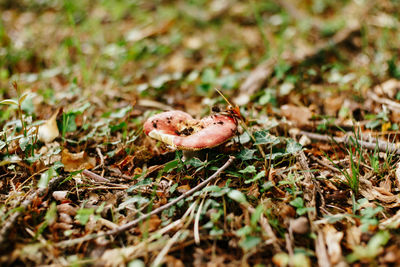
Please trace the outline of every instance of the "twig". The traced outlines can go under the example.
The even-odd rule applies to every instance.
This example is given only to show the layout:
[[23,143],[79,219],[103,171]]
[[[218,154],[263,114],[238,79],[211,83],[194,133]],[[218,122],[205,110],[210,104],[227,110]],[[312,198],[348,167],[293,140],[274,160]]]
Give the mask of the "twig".
[[[397,154],[400,154],[400,148],[394,144],[381,140],[377,140],[377,142],[369,142],[357,139],[354,139],[360,146],[366,149],[371,150],[375,150],[377,147],[380,152],[385,152]],[[305,131],[300,131],[299,134],[304,135],[314,140],[328,142],[333,141],[337,143],[343,143],[347,145],[349,145],[353,144],[351,138],[350,140],[349,136],[343,137],[330,137],[332,136],[318,134]]]
[[100,159],[100,165],[98,165],[92,169],[95,170],[99,168],[102,168],[102,176],[104,172],[104,156],[103,156],[100,148],[98,147],[96,147],[96,151]]
[[113,230],[108,231],[104,233],[98,234],[93,234],[87,235],[83,237],[70,240],[63,241],[55,244],[55,246],[62,247],[66,247],[81,243],[82,242],[92,240],[99,237],[107,235],[114,235],[123,232],[132,228],[142,221],[145,220],[153,215],[160,213],[165,210],[176,204],[183,199],[189,196],[195,192],[201,189],[214,179],[218,177],[218,175],[222,172],[234,161],[235,157],[230,156],[229,160],[221,167],[211,176],[190,190],[184,193],[180,196],[172,201],[150,212],[141,216],[140,217]]
[[380,97],[376,94],[371,91],[370,91],[368,92],[367,93],[368,98],[369,97],[376,102],[382,104],[387,105],[389,109],[391,109],[397,112],[400,112],[400,103],[394,101],[389,99]]
[[315,156],[311,155],[310,158],[317,162],[321,165],[335,172],[340,172],[340,170],[326,163]]
[[300,151],[297,155],[297,159],[301,167],[304,171],[304,178],[305,178],[303,182],[305,186],[304,195],[305,199],[307,200],[306,202],[306,206],[309,207],[313,208],[313,210],[308,212],[308,216],[311,223],[312,222],[316,219],[316,210],[315,212],[316,204],[315,196],[316,190],[316,186],[314,177],[308,165],[306,157],[303,151]]
[[109,179],[107,179],[90,171],[85,169],[85,170],[82,171],[82,174],[92,179],[97,182],[103,183],[110,182]]
[[17,225],[17,220],[32,203],[35,198],[39,196],[39,197],[43,196],[50,191],[54,189],[53,188],[59,184],[59,182],[64,178],[60,176],[57,176],[52,179],[49,183],[47,188],[39,188],[24,200],[21,205],[22,210],[19,210],[13,213],[5,222],[1,228],[0,233],[0,246],[1,248],[4,244],[4,243],[9,241],[8,236],[8,234],[13,227]]
[[104,165],[104,157],[101,152],[101,149],[98,147],[96,147],[96,151],[98,155],[100,158],[100,166],[103,167]]
[[97,186],[95,187],[91,187],[83,188],[81,189],[90,190],[125,190],[129,188],[128,186],[114,186],[116,187],[110,186]]

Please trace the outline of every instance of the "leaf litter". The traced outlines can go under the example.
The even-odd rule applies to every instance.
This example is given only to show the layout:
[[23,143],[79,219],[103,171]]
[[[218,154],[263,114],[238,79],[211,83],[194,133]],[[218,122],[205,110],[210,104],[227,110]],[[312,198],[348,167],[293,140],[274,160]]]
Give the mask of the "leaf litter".
[[[1,265],[190,266],[270,266],[326,266],[399,265],[398,227],[400,223],[399,206],[399,131],[400,72],[397,3],[393,1],[300,2],[282,1],[182,1],[173,2],[129,1],[90,3],[86,1],[51,2],[41,1],[8,1],[1,3],[0,34],[0,259]],[[198,119],[230,110],[226,98],[237,104],[238,134],[229,141],[183,162],[182,153],[143,134],[143,124],[150,117],[162,111],[181,110]]]

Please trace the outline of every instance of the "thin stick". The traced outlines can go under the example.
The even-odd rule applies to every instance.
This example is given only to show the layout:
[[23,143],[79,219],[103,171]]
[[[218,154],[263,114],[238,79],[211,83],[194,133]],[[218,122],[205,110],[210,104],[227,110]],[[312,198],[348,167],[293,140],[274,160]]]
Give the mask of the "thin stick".
[[82,171],[82,174],[92,179],[97,182],[103,183],[108,182],[110,182],[110,180],[108,180],[108,179],[94,173],[90,171],[85,169],[85,170]]
[[43,196],[54,188],[55,188],[63,178],[64,177],[58,176],[57,176],[50,181],[47,188],[40,188],[38,189],[25,199],[20,206],[23,209],[13,213],[5,222],[2,226],[0,232],[0,247],[4,245],[4,243],[9,241],[8,236],[7,236],[9,232],[13,227],[17,225],[16,223],[18,219],[26,210],[32,203],[34,199],[38,196]]
[[[400,154],[400,148],[395,145],[396,144],[391,143],[381,140],[377,140],[377,142],[369,142],[357,139],[356,142],[362,147],[369,150],[375,150],[377,147],[380,152],[385,152],[397,154]],[[314,140],[327,142],[334,141],[338,143],[343,143],[347,145],[351,145],[352,141],[348,136],[344,137],[330,137],[332,136],[318,134],[304,131],[300,131],[299,134],[304,135]]]
[[397,112],[399,112],[400,110],[400,103],[394,101],[389,99],[380,97],[376,94],[370,91],[367,94],[368,98],[369,97],[376,102],[382,104],[387,105],[389,109],[391,109]]
[[160,213],[176,204],[183,199],[189,196],[195,192],[198,191],[219,176],[219,174],[225,170],[234,161],[235,157],[230,156],[229,160],[221,167],[211,176],[190,190],[184,193],[180,196],[172,201],[150,212],[141,216],[140,217],[113,230],[108,231],[104,233],[98,234],[93,234],[87,235],[83,237],[70,240],[62,241],[53,245],[60,247],[65,247],[75,245],[80,243],[86,241],[92,240],[99,237],[109,235],[115,235],[130,229],[137,225],[139,223],[145,220],[153,215]]

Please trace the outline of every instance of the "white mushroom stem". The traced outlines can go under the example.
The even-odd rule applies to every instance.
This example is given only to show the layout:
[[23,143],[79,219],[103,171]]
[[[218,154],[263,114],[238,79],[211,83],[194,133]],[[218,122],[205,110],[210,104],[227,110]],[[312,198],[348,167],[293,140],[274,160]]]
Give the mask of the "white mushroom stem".
[[[161,141],[169,146],[173,149],[177,149],[179,150],[174,143],[174,139],[177,137],[174,135],[168,134],[161,132],[163,131],[156,130],[152,130],[148,135],[148,136],[157,140]],[[201,157],[203,154],[201,150],[193,150],[179,149],[182,151],[183,155],[182,159],[180,159],[184,162],[191,159],[195,157]]]

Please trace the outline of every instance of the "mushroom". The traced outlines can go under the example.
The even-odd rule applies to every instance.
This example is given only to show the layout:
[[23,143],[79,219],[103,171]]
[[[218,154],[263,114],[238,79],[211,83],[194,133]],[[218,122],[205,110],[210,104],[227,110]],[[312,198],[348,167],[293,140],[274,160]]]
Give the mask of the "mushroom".
[[53,142],[55,138],[59,137],[59,131],[56,120],[58,115],[60,111],[60,107],[46,122],[38,127],[38,139],[43,142],[47,144]]
[[176,110],[161,113],[150,117],[145,123],[143,128],[146,135],[162,142],[172,147],[183,151],[184,159],[190,158],[194,156],[191,152],[218,146],[225,142],[235,135],[237,128],[237,122],[233,117],[221,114],[217,114],[209,116],[200,120],[193,119],[192,116],[185,112]]

